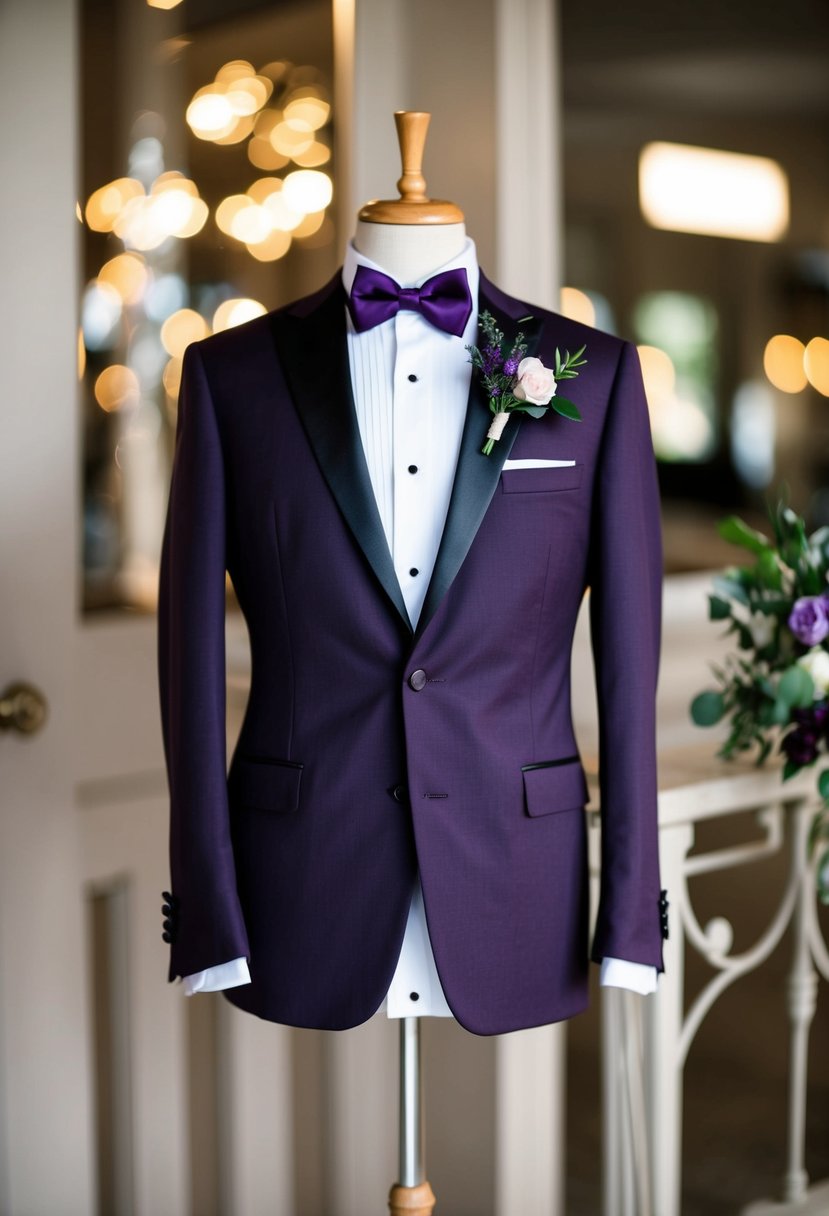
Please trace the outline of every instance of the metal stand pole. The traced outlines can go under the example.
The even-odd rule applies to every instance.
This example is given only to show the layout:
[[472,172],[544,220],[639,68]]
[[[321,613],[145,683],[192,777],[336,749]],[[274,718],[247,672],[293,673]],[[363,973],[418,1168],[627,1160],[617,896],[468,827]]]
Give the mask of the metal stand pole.
[[390,1189],[389,1202],[390,1216],[432,1216],[436,1200],[429,1182],[425,1178],[425,1162],[424,1143],[425,1115],[422,1097],[422,1079],[420,1045],[420,1017],[400,1018],[399,1153],[399,1181]]

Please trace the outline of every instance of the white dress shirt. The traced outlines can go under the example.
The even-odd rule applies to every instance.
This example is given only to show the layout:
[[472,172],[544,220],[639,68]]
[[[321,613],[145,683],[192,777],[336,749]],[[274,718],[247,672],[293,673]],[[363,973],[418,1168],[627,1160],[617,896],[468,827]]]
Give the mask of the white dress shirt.
[[[372,329],[357,334],[348,312],[346,316],[348,352],[354,403],[370,479],[404,601],[413,627],[417,624],[443,532],[459,452],[472,369],[465,346],[476,342],[479,270],[474,243],[469,237],[457,258],[402,287],[418,287],[433,274],[458,267],[466,270],[474,306],[461,338],[436,329],[415,311],[401,309],[395,316]],[[419,1016],[453,1016],[440,983],[429,938],[419,874],[414,883],[403,941],[394,976],[380,1009],[390,1017]],[[656,967],[606,957],[601,966],[600,983],[646,993],[656,990]],[[183,978],[186,995],[249,983],[247,960],[241,958]],[[348,243],[342,274],[345,291],[349,292],[359,264],[388,273]]]

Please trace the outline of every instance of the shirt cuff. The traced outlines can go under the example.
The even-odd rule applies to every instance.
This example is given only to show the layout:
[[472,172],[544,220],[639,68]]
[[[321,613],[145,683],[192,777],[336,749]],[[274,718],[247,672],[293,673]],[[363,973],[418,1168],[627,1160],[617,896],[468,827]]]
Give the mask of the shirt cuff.
[[233,960],[184,977],[183,982],[184,993],[190,997],[198,992],[216,991],[237,986],[251,982],[248,965],[246,957],[241,957]]
[[655,966],[632,962],[612,957],[606,957],[602,959],[600,975],[600,985],[624,988],[645,995],[655,992],[657,987],[657,970]]

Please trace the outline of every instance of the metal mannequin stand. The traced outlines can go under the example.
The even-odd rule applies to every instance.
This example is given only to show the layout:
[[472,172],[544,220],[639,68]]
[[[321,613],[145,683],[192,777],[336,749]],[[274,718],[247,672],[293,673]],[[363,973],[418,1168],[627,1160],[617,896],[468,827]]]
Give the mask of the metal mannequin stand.
[[399,1154],[399,1181],[392,1186],[389,1196],[390,1216],[432,1216],[435,1203],[435,1196],[429,1183],[425,1178],[424,1133],[425,1115],[422,1097],[422,1078],[420,1044],[420,1017],[405,1017],[400,1019]]

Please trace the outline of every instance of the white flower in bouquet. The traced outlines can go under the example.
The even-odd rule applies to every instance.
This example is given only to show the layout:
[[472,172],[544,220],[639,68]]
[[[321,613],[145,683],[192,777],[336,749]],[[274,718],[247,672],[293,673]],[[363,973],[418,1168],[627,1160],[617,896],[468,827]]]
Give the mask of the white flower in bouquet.
[[829,653],[821,646],[815,646],[797,660],[797,665],[805,669],[812,678],[814,685],[814,700],[822,700],[829,692]]
[[774,637],[774,617],[763,613],[752,613],[748,621],[748,625],[754,645],[757,650],[762,650],[772,642]]

